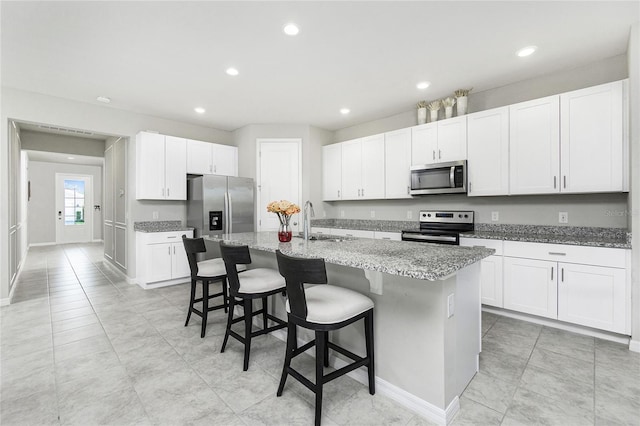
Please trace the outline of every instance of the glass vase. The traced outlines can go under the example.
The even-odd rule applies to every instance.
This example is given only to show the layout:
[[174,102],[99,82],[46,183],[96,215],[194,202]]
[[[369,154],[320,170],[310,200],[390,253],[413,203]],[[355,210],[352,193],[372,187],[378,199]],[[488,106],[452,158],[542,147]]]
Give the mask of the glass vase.
[[280,242],[290,242],[292,238],[292,230],[290,225],[289,222],[290,217],[286,217],[285,219],[281,219],[279,228],[278,233],[278,238]]

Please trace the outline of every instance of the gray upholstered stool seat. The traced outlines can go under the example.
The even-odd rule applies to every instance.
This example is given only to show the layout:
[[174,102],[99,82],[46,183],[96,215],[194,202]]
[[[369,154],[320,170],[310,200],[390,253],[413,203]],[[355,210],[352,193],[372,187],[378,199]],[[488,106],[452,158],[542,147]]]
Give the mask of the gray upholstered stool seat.
[[[224,276],[226,275],[226,271],[224,262],[222,258],[215,258],[197,262],[198,271],[197,275],[203,277],[211,277]],[[246,265],[238,265],[237,267],[238,273],[246,270]]]
[[[263,293],[275,290],[283,290],[286,284],[284,279],[277,270],[266,268],[255,268],[244,272],[238,276],[240,285],[238,293],[245,294]],[[246,265],[237,265],[239,272],[242,266],[246,270]]]
[[[307,312],[306,321],[319,324],[333,324],[342,322],[361,314],[373,308],[374,304],[372,300],[366,296],[351,290],[333,285],[316,285],[305,288],[305,293]],[[290,313],[289,301],[287,299],[286,306],[286,312]]]

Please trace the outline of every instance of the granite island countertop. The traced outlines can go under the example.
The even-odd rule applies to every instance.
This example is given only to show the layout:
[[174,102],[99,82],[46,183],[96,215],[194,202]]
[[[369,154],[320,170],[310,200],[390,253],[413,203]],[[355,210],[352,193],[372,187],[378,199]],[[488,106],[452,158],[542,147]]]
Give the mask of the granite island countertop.
[[314,240],[306,241],[295,236],[290,243],[280,243],[276,232],[259,232],[257,233],[238,233],[207,237],[204,238],[213,241],[223,241],[229,244],[247,245],[252,249],[270,252],[275,252],[278,248],[287,255],[310,258],[322,258],[328,263],[374,271],[424,280],[437,281],[455,273],[459,270],[493,254],[495,250],[481,247],[465,247],[412,242],[338,237],[332,240]]
[[189,231],[195,228],[185,226],[179,219],[174,221],[146,221],[134,222],[134,231],[141,232],[149,233],[156,232],[168,232]]

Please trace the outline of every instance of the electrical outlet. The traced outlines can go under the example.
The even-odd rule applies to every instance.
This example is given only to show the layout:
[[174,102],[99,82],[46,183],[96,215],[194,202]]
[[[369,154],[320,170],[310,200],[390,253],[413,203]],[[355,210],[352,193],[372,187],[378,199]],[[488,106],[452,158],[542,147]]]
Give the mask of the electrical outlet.
[[499,212],[497,211],[492,211],[491,214],[491,220],[494,221],[499,221]]
[[345,212],[344,210],[340,210],[340,217],[343,218],[345,217]]
[[152,218],[154,219],[158,219],[159,217],[159,212],[157,211],[153,211],[152,214]]
[[568,223],[568,212],[559,212],[559,223]]
[[450,294],[447,299],[447,318],[451,318],[454,314],[455,306],[454,298],[454,294]]
[[370,211],[370,216],[371,218],[375,218],[375,211],[373,210]]
[[410,210],[408,210],[406,215],[407,219],[412,219],[412,211]]

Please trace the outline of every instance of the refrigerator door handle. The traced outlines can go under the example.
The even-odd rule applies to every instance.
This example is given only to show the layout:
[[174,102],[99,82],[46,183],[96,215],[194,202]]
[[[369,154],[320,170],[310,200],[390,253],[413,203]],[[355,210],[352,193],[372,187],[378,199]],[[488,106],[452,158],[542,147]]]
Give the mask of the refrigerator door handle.
[[228,234],[228,226],[229,211],[228,194],[226,191],[224,194],[224,207],[223,222],[224,220],[223,227],[223,233]]
[[233,205],[230,192],[227,194],[228,200],[228,222],[227,220],[228,225],[228,229],[230,234],[233,233],[232,221],[233,211]]

